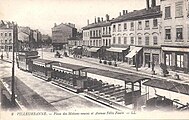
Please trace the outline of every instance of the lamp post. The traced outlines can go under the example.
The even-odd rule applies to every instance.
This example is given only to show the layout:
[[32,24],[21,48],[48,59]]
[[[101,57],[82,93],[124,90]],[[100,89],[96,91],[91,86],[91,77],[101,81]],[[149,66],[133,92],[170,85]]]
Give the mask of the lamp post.
[[12,46],[13,50],[12,54],[13,52],[12,56],[13,54],[12,63],[12,80],[11,89],[12,87],[11,92],[12,90],[11,101],[14,108],[15,105],[15,93],[14,89],[15,85],[15,74],[14,76],[15,70],[14,72],[15,68],[14,70],[15,56],[15,43],[17,39],[17,23],[16,26],[13,22],[13,48]]
[[138,71],[138,61],[137,56],[138,58],[137,52],[136,50],[135,61],[136,67],[136,71]]

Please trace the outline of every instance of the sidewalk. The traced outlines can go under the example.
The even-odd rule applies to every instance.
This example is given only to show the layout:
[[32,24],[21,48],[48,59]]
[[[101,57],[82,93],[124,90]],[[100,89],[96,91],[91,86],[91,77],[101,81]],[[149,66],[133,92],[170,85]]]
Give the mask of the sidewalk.
[[[175,72],[176,71],[169,71],[168,69],[169,73],[166,77],[164,77],[162,76],[161,72],[161,68],[159,67],[155,67],[155,75],[152,75],[152,68],[144,67],[138,68],[138,71],[136,71],[136,67],[133,66],[128,64],[129,63],[121,62],[116,62],[118,66],[116,67],[115,67],[112,65],[106,65],[102,63],[99,63],[99,59],[86,57],[82,57],[81,59],[79,58],[72,58],[75,59],[91,63],[99,64],[100,65],[107,66],[111,67],[115,69],[120,69],[129,71],[135,73],[148,76],[157,78],[169,80],[178,82],[183,83],[189,83],[189,74]],[[175,78],[175,74],[177,73],[178,74],[180,79],[178,80]]]

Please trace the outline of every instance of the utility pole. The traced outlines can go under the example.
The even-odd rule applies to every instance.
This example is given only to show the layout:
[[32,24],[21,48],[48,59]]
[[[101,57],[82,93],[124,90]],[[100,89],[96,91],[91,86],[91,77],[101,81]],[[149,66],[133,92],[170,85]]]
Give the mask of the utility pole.
[[13,51],[12,50],[13,55],[12,53],[13,57],[12,60],[13,58],[12,63],[12,82],[11,87],[12,89],[11,88],[12,93],[11,98],[12,105],[15,106],[15,89],[14,91],[15,85],[15,71],[14,67],[15,59],[15,43],[17,40],[17,23],[16,26],[13,22],[13,45],[12,49]]

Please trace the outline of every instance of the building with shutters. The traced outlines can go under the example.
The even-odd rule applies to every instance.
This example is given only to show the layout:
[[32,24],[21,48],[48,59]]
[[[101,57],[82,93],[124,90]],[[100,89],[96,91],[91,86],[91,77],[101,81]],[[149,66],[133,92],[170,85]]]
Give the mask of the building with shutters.
[[166,64],[168,67],[169,68],[173,70],[180,70],[186,72],[184,73],[188,73],[189,71],[189,1],[187,0],[162,0],[161,3],[162,18],[162,22],[161,26],[162,28],[161,32],[162,42],[162,63]]

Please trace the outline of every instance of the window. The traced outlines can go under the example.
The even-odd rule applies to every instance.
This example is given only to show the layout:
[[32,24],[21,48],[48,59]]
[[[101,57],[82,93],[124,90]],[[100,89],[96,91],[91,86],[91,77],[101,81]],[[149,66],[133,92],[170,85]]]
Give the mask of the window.
[[10,38],[9,43],[12,43],[12,40]]
[[99,46],[103,45],[101,44],[101,40],[99,40]]
[[149,20],[147,20],[146,22],[145,20],[145,25],[146,29],[149,29]]
[[118,44],[121,44],[121,37],[118,37]]
[[146,36],[145,39],[145,45],[149,45],[149,36]]
[[135,44],[134,43],[134,37],[131,37],[131,45]]
[[90,46],[92,46],[92,40],[90,40]]
[[166,64],[167,66],[171,66],[172,64],[172,58],[171,54],[166,54],[165,58],[166,56]]
[[138,45],[142,45],[142,37],[138,37]]
[[93,40],[93,46],[95,46],[95,40]]
[[165,29],[165,38],[166,40],[170,40],[171,38],[171,29]]
[[96,40],[96,46],[98,46],[98,40]]
[[169,6],[167,7],[165,7],[165,19],[171,18],[171,7]]
[[130,24],[131,30],[134,30],[134,22],[131,22]]
[[111,45],[111,39],[109,39],[109,45]]
[[90,37],[92,37],[92,31],[90,31]]
[[140,20],[138,23],[138,29],[141,30],[142,28],[142,22]]
[[118,32],[121,32],[121,24],[118,24]]
[[5,43],[7,43],[7,40],[5,40]]
[[93,37],[95,37],[95,31],[93,31]]
[[101,36],[101,30],[99,30],[99,36]]
[[116,32],[116,25],[113,25],[113,32]]
[[124,30],[127,30],[127,23],[124,23]]
[[113,38],[113,44],[117,43],[116,42],[116,38],[114,36]]
[[183,39],[183,28],[176,28],[176,40],[178,41]]
[[96,31],[96,37],[98,37],[99,36],[98,31],[97,29]]
[[5,36],[7,36],[7,33],[5,33]]
[[158,23],[157,19],[154,19],[153,22],[153,27],[158,27]]
[[153,36],[153,43],[154,45],[158,45],[158,37],[157,36]]
[[103,46],[105,46],[105,39],[103,39]]
[[3,36],[3,33],[1,33],[1,36]]
[[178,1],[180,2],[176,2],[175,5],[175,17],[183,17],[183,1]]
[[106,29],[106,33],[104,34],[107,34],[107,26]]
[[111,27],[109,27],[109,34],[111,34]]
[[127,37],[124,37],[124,44],[127,44]]
[[105,27],[103,27],[103,36],[105,33]]
[[9,33],[9,36],[11,36],[11,33]]
[[176,64],[177,62],[177,67],[183,68],[184,67],[184,63],[183,65],[184,61],[183,63],[184,59],[183,57],[185,56],[182,54],[178,54],[176,57],[177,61]]

